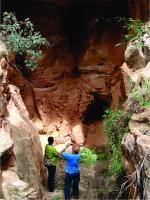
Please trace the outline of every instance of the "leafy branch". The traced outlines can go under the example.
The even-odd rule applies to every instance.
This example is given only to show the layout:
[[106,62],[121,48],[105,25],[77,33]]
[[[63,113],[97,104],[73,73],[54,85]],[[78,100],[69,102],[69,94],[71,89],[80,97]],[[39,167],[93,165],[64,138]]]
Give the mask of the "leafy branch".
[[86,147],[81,147],[80,153],[81,157],[80,163],[82,163],[88,166],[89,166],[93,165],[96,161],[98,157],[97,153],[93,150],[90,149]]
[[[7,56],[9,59],[9,55],[13,52],[14,52],[16,57],[21,57],[25,62],[26,66],[32,70],[34,70],[37,66],[37,60],[41,55],[42,54],[41,47],[45,45],[49,45],[49,44],[46,38],[42,37],[40,33],[35,31],[34,30],[34,26],[32,22],[28,18],[23,21],[18,21],[15,15],[15,13],[9,12],[11,13],[5,12],[3,14],[3,23],[0,24],[0,41],[6,45],[7,49]],[[19,64],[21,63],[17,63],[15,64]]]
[[[142,20],[138,19],[134,19],[130,18],[128,19],[124,17],[118,17],[120,16],[116,17],[116,18],[119,23],[123,24],[123,27],[126,32],[127,30],[127,34],[125,34],[125,41],[126,43],[130,41],[135,46],[140,47],[144,46],[149,47],[149,45],[144,42],[149,38],[150,38],[150,24],[145,24]],[[120,43],[115,46],[121,45],[123,43]]]

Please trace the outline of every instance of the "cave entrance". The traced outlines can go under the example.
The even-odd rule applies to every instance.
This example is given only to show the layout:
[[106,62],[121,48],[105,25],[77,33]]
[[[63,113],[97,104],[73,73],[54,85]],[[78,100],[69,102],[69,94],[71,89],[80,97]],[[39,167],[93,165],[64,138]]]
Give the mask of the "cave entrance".
[[93,93],[94,100],[93,101],[87,108],[87,109],[83,114],[83,124],[87,125],[96,121],[104,119],[103,118],[104,113],[105,109],[109,106],[109,99],[106,100],[106,99],[97,93]]
[[96,149],[105,149],[107,143],[107,139],[104,134],[103,131],[103,118],[104,112],[109,106],[110,102],[110,98],[105,98],[99,94],[97,93],[93,93],[94,100],[93,101],[87,108],[87,109],[83,114],[84,133],[85,137],[85,142],[86,146]]

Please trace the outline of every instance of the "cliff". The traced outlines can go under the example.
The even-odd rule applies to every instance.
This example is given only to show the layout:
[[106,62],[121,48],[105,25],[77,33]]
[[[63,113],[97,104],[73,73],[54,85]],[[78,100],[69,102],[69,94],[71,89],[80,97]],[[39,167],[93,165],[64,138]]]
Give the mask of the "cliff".
[[0,130],[0,153],[1,165],[0,178],[1,186],[0,197],[6,199],[6,200],[19,198],[23,196],[29,199],[40,199],[42,192],[44,177],[44,171],[42,163],[42,149],[37,130],[30,119],[28,113],[24,104],[18,88],[14,85],[11,85],[8,81],[8,70],[10,66],[6,63],[5,58],[5,49],[1,47],[0,70],[0,77],[1,85],[0,83],[1,100],[0,115],[1,113]]

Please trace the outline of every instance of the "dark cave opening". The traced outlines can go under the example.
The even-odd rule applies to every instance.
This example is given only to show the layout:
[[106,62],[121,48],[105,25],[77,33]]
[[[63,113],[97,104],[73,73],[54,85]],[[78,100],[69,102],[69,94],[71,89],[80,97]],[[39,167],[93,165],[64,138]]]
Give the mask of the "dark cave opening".
[[109,100],[107,99],[108,100],[101,98],[101,96],[97,93],[93,93],[94,100],[93,101],[90,105],[89,104],[86,110],[83,114],[83,123],[85,124],[89,124],[95,122],[95,121],[103,119],[103,116],[105,111],[109,106]]
[[112,18],[118,16],[123,16],[127,17],[128,13],[128,1],[126,0],[122,1],[114,0],[109,0],[105,1],[101,0],[91,0],[93,1],[87,0],[83,1],[75,0],[74,1],[70,1],[70,4],[63,9],[60,9],[61,16],[60,19],[62,24],[62,28],[69,41],[71,51],[72,51],[76,54],[83,49],[78,47],[85,46],[88,35],[88,32],[89,24],[93,19],[100,18]]
[[[109,0],[105,1],[101,0],[91,0],[93,1],[87,0],[83,1],[75,0],[71,0],[69,4],[62,9],[60,7],[60,18],[63,32],[68,41],[70,49],[71,54],[73,55],[74,61],[74,68],[78,68],[78,63],[80,58],[84,52],[87,46],[88,38],[91,24],[98,19],[98,21],[102,21],[100,20],[103,19],[107,20],[107,18],[112,18],[112,19],[117,16],[122,16],[127,17],[128,15],[128,1],[126,0],[122,1],[114,0]],[[98,32],[99,36],[100,38],[100,34]],[[99,25],[101,25],[100,22]]]

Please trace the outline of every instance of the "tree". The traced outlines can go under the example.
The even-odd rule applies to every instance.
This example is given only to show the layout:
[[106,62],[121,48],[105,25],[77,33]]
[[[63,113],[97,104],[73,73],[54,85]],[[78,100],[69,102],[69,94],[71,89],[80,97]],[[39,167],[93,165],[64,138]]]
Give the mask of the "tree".
[[[41,46],[49,45],[49,44],[46,38],[42,37],[40,33],[35,31],[34,30],[34,26],[32,22],[28,18],[23,21],[18,21],[16,17],[15,13],[9,12],[11,13],[5,12],[3,14],[3,21],[0,25],[0,41],[6,45],[7,51],[7,57],[9,60],[9,55],[13,52],[15,53],[16,61],[16,65],[22,65],[21,60],[23,61],[24,65],[28,67],[29,69],[34,70],[37,66],[37,58],[42,55]],[[24,66],[19,66],[22,67]]]

